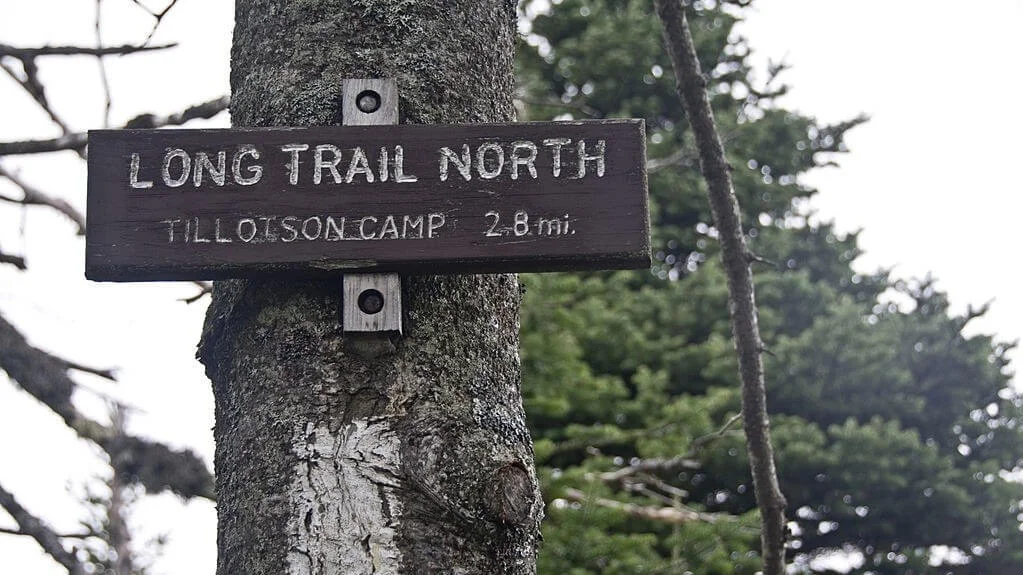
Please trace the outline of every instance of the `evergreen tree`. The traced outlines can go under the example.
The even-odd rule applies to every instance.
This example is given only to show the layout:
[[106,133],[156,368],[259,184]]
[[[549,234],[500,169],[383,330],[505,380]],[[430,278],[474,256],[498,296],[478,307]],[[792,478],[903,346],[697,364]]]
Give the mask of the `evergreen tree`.
[[[689,11],[702,68],[709,71],[716,120],[724,136],[751,249],[770,263],[756,269],[761,330],[771,353],[766,360],[776,455],[792,522],[790,549],[801,571],[828,572],[823,558],[833,554],[854,565],[853,573],[1003,573],[1023,571],[1023,542],[1017,517],[1023,490],[1007,473],[1020,466],[1023,438],[1019,429],[1021,397],[1009,388],[1007,346],[984,336],[965,336],[962,328],[983,309],[951,317],[946,298],[929,280],[903,282],[882,271],[865,275],[851,269],[859,251],[855,234],[841,235],[805,207],[813,191],[799,180],[807,171],[827,165],[844,150],[843,135],[863,118],[829,126],[776,104],[775,68],[759,83],[748,62],[749,46],[732,30],[748,2],[695,2]],[[552,574],[753,573],[757,564],[757,521],[741,429],[737,374],[728,321],[727,291],[690,131],[676,95],[653,7],[645,0],[564,0],[531,20],[531,33],[519,53],[520,92],[527,118],[642,117],[647,123],[655,266],[649,271],[525,277],[522,329],[524,395],[548,510],[539,571]]]

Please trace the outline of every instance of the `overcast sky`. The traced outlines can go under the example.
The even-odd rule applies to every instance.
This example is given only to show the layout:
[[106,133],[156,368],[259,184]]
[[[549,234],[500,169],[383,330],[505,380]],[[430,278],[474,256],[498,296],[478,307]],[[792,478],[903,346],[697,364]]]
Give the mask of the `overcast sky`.
[[[793,68],[783,77],[793,88],[781,103],[830,122],[866,112],[873,120],[848,135],[851,153],[840,158],[841,168],[818,171],[804,180],[822,190],[814,203],[822,218],[835,220],[841,230],[863,229],[861,270],[891,267],[903,278],[933,273],[958,310],[994,299],[991,313],[972,327],[1010,340],[1023,337],[1023,291],[1015,284],[1021,240],[1011,224],[1023,210],[1020,179],[1015,175],[1023,123],[1015,109],[1023,38],[1018,32],[1023,2],[1012,0],[963,2],[911,0],[761,0],[740,31],[749,37],[758,61],[784,58]],[[175,300],[195,293],[189,284],[92,284],[83,280],[83,244],[67,221],[40,208],[23,213],[8,207],[0,209],[0,247],[29,256],[30,274],[0,266],[0,311],[41,347],[96,366],[120,366],[121,384],[81,376],[86,387],[136,406],[132,429],[179,447],[191,447],[212,462],[212,396],[194,352],[205,304],[185,305]],[[140,112],[170,113],[226,93],[232,9],[230,2],[181,2],[167,18],[154,41],[178,41],[181,46],[168,53],[109,59],[108,68],[113,94],[112,125],[118,125]],[[75,499],[88,475],[105,472],[95,449],[80,445],[56,417],[4,381],[0,381],[0,481],[29,508],[64,530],[74,530],[80,511]],[[138,513],[143,534],[169,533],[172,540],[156,570],[169,575],[213,573],[215,553],[215,516],[212,504],[198,501],[183,507],[171,496],[148,498]],[[92,2],[60,0],[12,2],[0,20],[0,42],[23,46],[95,43]],[[101,126],[102,94],[92,58],[39,61],[50,100],[76,130]],[[85,209],[84,163],[69,154],[4,161],[30,182]],[[5,76],[0,77],[0,140],[58,135],[55,129],[24,93]],[[152,19],[126,0],[106,0],[106,44],[137,43],[145,37]],[[30,539],[0,535],[0,554],[13,573],[63,573]],[[82,408],[101,418],[104,404],[90,391],[77,394]],[[226,116],[200,125],[226,127]],[[13,525],[0,511],[0,527]]]

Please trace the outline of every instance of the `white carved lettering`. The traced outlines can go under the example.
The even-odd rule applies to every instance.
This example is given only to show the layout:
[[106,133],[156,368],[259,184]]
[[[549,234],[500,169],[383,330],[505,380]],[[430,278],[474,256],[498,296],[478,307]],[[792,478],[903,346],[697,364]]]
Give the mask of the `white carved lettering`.
[[280,239],[286,243],[294,242],[298,237],[298,231],[296,226],[300,218],[293,216],[285,216],[281,222],[281,226],[284,231],[291,235],[282,235]]
[[378,160],[378,174],[380,183],[388,181],[389,173],[389,162],[388,151],[386,147],[381,147]]
[[551,149],[553,174],[554,177],[559,177],[561,170],[561,153],[562,147],[571,143],[571,139],[565,138],[551,138],[543,140],[543,145]]
[[[236,234],[243,242],[248,243],[252,241],[255,237],[258,229],[255,220],[251,218],[244,218],[238,221],[236,229]],[[242,230],[247,227],[248,229],[248,233]]]
[[511,178],[517,181],[519,166],[525,165],[532,179],[537,179],[537,172],[534,165],[537,155],[537,147],[535,143],[528,141],[516,141],[512,143],[511,164]]
[[[165,154],[161,172],[164,184],[169,187],[178,187],[184,184],[188,179],[190,170],[191,162],[189,155],[183,149],[169,149]],[[176,178],[172,178],[170,175],[171,162],[176,158],[180,158],[182,167],[180,175]]]
[[446,221],[445,215],[441,213],[431,213],[428,217],[428,231],[427,238],[433,238],[435,232],[445,225]]
[[596,147],[596,154],[588,155],[586,151],[586,145],[584,140],[580,140],[577,144],[578,150],[578,173],[575,179],[580,179],[586,176],[586,165],[588,161],[596,161],[596,171],[597,177],[603,177],[605,170],[605,158],[606,140],[598,140]]
[[402,238],[410,238],[409,231],[410,230],[416,233],[416,238],[423,238],[423,216],[419,215],[413,218],[405,214],[402,218]]
[[384,239],[390,233],[390,239],[398,239],[399,237],[396,223],[393,215],[387,215],[383,225],[379,234],[378,239]]
[[242,173],[242,162],[244,157],[250,156],[255,160],[260,159],[260,152],[252,145],[242,145],[233,156],[232,167],[232,173],[234,181],[238,184],[243,186],[254,185],[260,181],[263,171],[262,166],[257,164],[248,167],[247,171],[250,175],[245,177]]
[[361,238],[365,240],[373,239],[373,231],[367,234],[365,228],[365,223],[370,220],[372,221],[374,225],[377,223],[378,219],[372,216],[365,216],[360,221],[359,230]]
[[194,166],[193,183],[195,187],[201,187],[203,180],[203,171],[208,172],[216,185],[223,186],[225,182],[226,172],[226,152],[220,150],[217,155],[217,165],[214,166],[206,152],[201,151],[196,154],[196,158]]
[[449,162],[453,162],[461,175],[467,181],[471,181],[471,156],[469,147],[466,143],[462,145],[462,157],[457,156],[449,147],[442,147],[440,151],[439,172],[440,181],[446,181],[448,177]]
[[[322,169],[329,169],[335,183],[340,183],[342,179],[337,167],[338,164],[341,160],[341,150],[332,144],[321,144],[316,146],[314,153],[314,161],[313,184],[320,184],[322,180]],[[329,152],[333,155],[333,159],[329,161],[325,161],[323,156],[324,152]]]
[[[326,219],[326,232],[323,237],[327,241],[339,241],[344,239],[343,229],[345,224],[345,217],[340,217],[340,226],[335,219],[329,215]],[[334,237],[331,237],[332,230],[335,233]]]
[[138,180],[138,175],[140,167],[140,158],[138,153],[132,153],[131,158],[129,179],[131,189],[145,189],[153,187],[153,181],[142,181]]
[[403,163],[404,158],[403,147],[398,144],[395,148],[395,161],[394,165],[395,175],[395,181],[399,183],[414,182],[418,181],[417,176],[410,174],[405,174]]
[[228,237],[222,237],[220,228],[221,222],[221,218],[216,218],[214,228],[214,237],[216,243],[232,243],[232,239]]
[[369,163],[368,159],[361,147],[355,147],[345,179],[345,183],[351,183],[355,175],[360,173],[365,175],[367,183],[374,183],[374,175]]
[[166,223],[168,226],[168,243],[174,243],[174,234],[175,224],[179,223],[183,220],[179,219],[167,219],[160,222],[161,223]]
[[289,183],[296,186],[299,180],[300,166],[300,162],[299,153],[310,149],[308,144],[293,143],[281,146],[281,151],[290,153],[290,158],[289,162],[285,164],[289,175]]
[[[505,157],[503,148],[499,144],[492,142],[487,142],[478,147],[476,157],[476,166],[477,172],[482,179],[493,179],[499,176],[504,166]],[[493,167],[488,167],[486,154],[490,151],[495,152],[494,164]]]
[[[321,218],[317,216],[313,216],[304,220],[301,228],[302,234],[308,241],[316,240],[322,232],[323,226]],[[316,223],[315,233],[309,233],[309,223]]]

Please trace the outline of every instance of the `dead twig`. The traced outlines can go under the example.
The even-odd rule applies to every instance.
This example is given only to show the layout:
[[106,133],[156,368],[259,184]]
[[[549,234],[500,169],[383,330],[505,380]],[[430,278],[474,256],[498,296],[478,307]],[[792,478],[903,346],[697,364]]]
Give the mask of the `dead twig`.
[[138,53],[170,49],[176,46],[176,43],[150,46],[146,45],[127,45],[100,47],[66,46],[17,47],[6,44],[0,44],[0,57],[11,57],[24,61],[47,56],[83,56],[102,57],[116,55],[120,56]]
[[213,285],[211,282],[193,281],[192,283],[201,289],[195,295],[188,297],[179,299],[179,301],[189,304],[196,302],[205,296],[212,294]]
[[27,206],[38,205],[50,207],[66,216],[78,226],[77,235],[84,235],[86,228],[85,216],[65,200],[50,196],[25,182],[17,175],[0,165],[0,176],[4,177],[21,189],[23,197],[19,199],[0,194],[0,200],[8,202]]
[[[164,116],[152,114],[141,114],[128,121],[122,128],[128,129],[141,128],[156,128],[175,125],[181,125],[193,119],[209,119],[227,109],[230,101],[228,97],[224,96],[192,106],[180,112]],[[86,132],[67,134],[57,138],[42,140],[29,140],[14,142],[0,143],[0,156],[43,153],[67,150],[83,150],[87,146],[88,136]]]
[[0,264],[12,265],[23,272],[27,267],[24,257],[0,252]]
[[21,505],[12,494],[0,486],[0,505],[15,521],[19,527],[17,534],[29,536],[36,540],[43,550],[66,569],[70,575],[84,575],[85,571],[82,565],[75,556],[74,552],[67,551],[63,546],[57,533],[43,521],[32,514]]
[[657,521],[672,524],[683,524],[696,521],[715,522],[722,518],[716,514],[702,513],[684,507],[668,506],[663,507],[651,506],[644,506],[598,497],[589,497],[580,490],[569,488],[564,491],[563,496],[566,500],[582,503],[588,503],[620,511],[632,517]]

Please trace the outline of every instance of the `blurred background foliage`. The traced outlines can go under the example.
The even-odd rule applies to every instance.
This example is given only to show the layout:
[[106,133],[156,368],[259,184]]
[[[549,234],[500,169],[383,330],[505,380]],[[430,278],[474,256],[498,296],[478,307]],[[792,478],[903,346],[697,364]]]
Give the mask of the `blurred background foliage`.
[[[860,252],[855,234],[842,235],[813,215],[807,200],[816,192],[801,183],[801,174],[831,165],[846,151],[842,137],[865,117],[829,126],[783,107],[783,65],[755,71],[749,62],[750,46],[733,30],[751,1],[715,2],[691,1],[688,14],[730,164],[750,247],[767,262],[754,267],[776,455],[791,522],[789,553],[799,573],[1023,573],[1023,535],[1021,531],[1021,396],[1011,388],[1006,343],[962,331],[984,308],[955,315],[931,278],[902,280],[884,270],[863,274],[851,267]],[[671,67],[663,49],[659,23],[648,0],[565,0],[551,3],[527,0],[521,7],[528,29],[518,52],[520,120],[634,117],[646,119],[654,262],[651,269],[632,272],[527,275],[522,320],[523,387],[547,508],[540,573],[555,575],[688,573],[705,574],[755,573],[758,565],[758,523],[739,414],[739,385],[728,321],[727,290],[691,131],[675,92]]]

